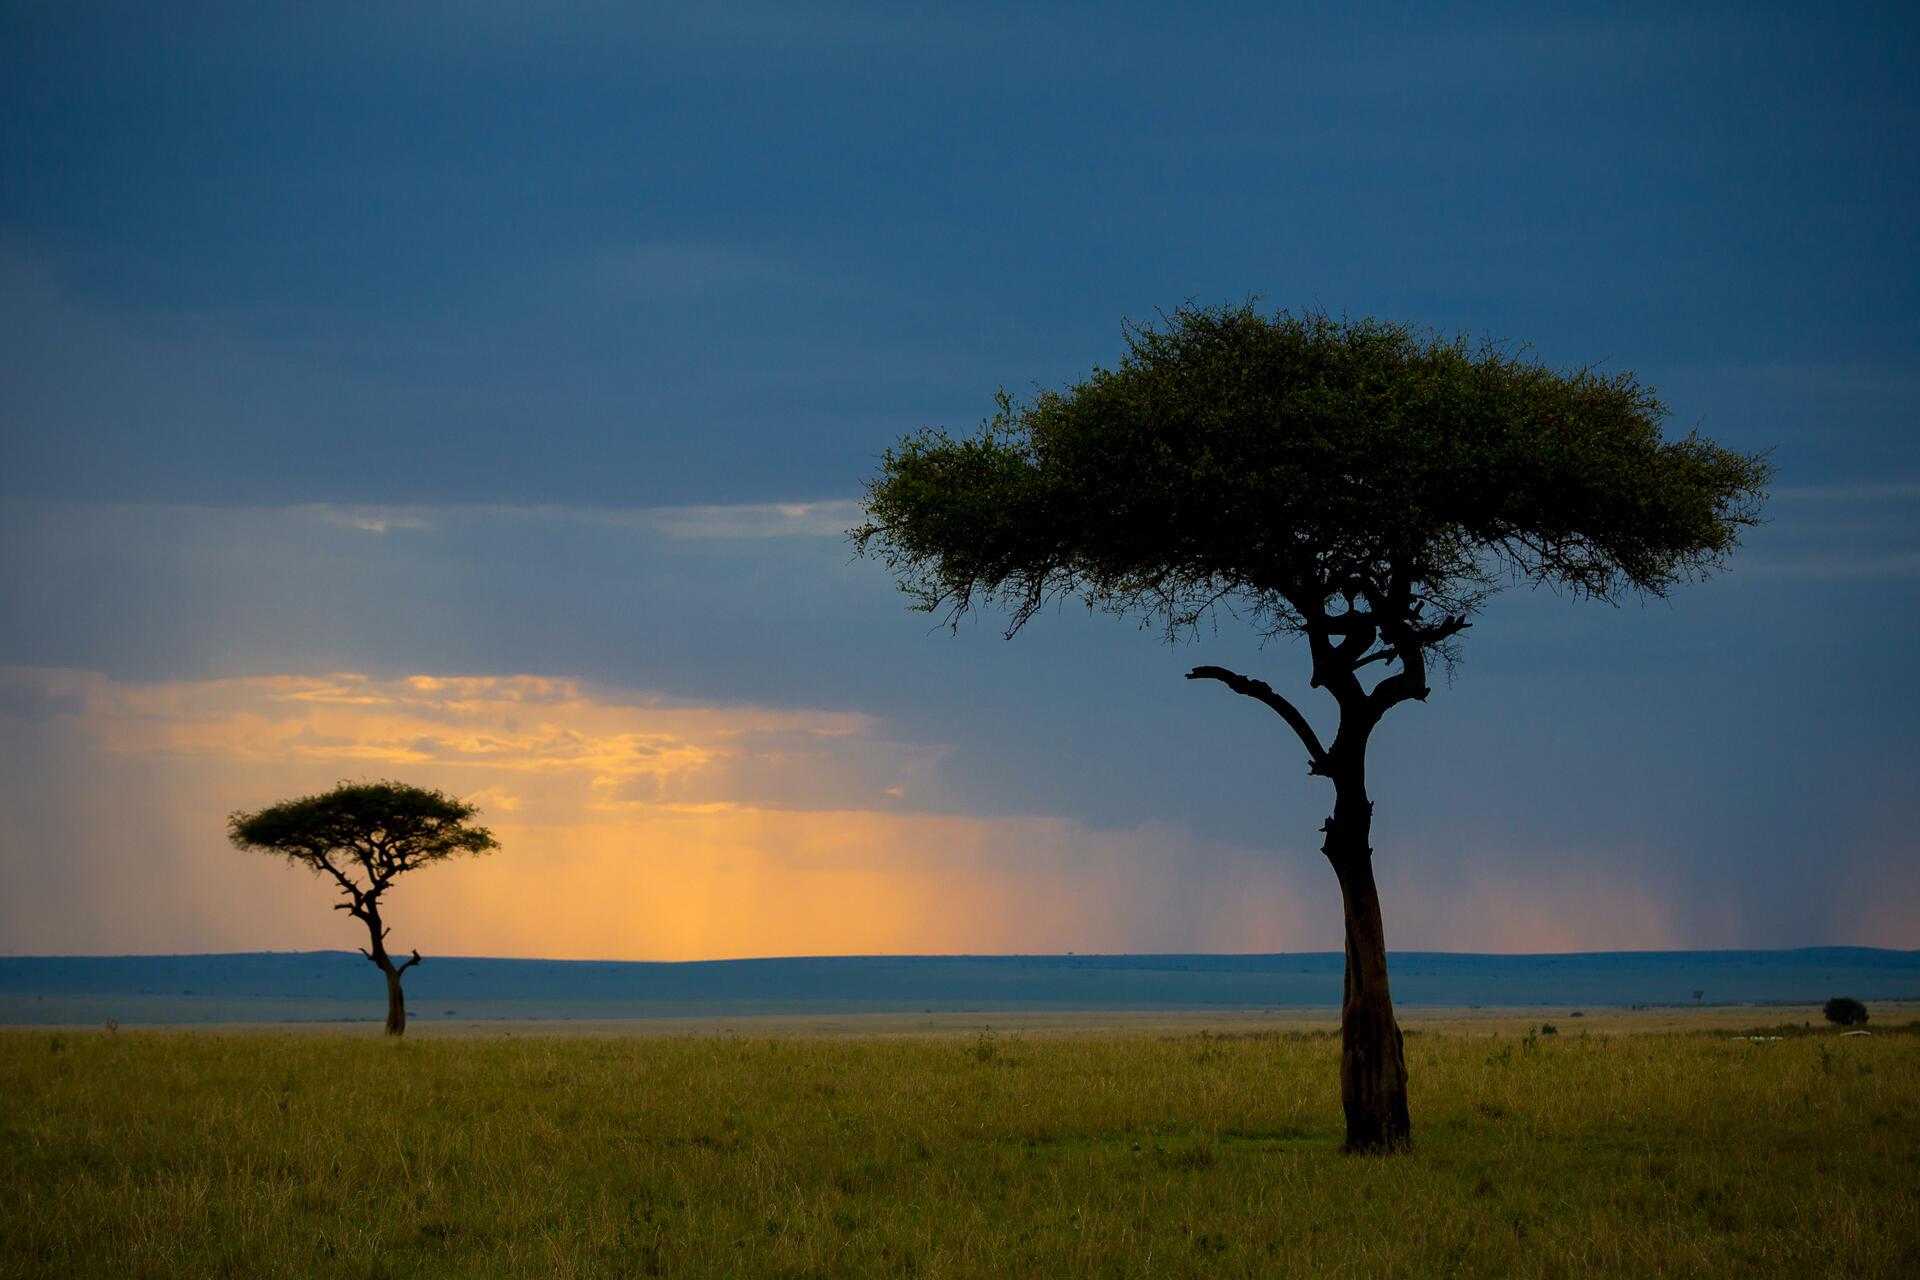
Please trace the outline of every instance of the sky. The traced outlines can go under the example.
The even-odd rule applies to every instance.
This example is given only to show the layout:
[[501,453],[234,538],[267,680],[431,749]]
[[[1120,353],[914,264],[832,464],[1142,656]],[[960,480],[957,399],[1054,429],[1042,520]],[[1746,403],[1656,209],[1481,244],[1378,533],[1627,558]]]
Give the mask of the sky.
[[991,615],[948,628],[918,612],[844,538],[882,451],[921,426],[966,430],[992,414],[994,391],[1062,387],[1122,354],[1122,326],[1191,301],[1368,315],[1525,344],[1547,364],[1632,372],[1671,408],[1668,427],[1772,458],[1767,520],[1711,579],[1616,608],[1518,588],[1492,601],[1429,702],[1398,707],[1373,739],[1376,863],[1392,949],[1506,952],[1920,944],[1920,271],[1920,21],[1897,5],[513,4],[0,3],[0,954],[117,954],[344,948],[362,942],[322,882],[225,842],[225,816],[351,780],[393,777],[473,799],[502,849],[406,878],[388,898],[394,945],[433,954],[645,959],[887,953],[1336,951],[1340,897],[1317,844],[1331,797],[1270,711],[1183,672],[1213,662],[1268,680],[1327,725],[1298,647],[1222,626],[1175,647],[1123,620],[1061,609],[1007,640]]

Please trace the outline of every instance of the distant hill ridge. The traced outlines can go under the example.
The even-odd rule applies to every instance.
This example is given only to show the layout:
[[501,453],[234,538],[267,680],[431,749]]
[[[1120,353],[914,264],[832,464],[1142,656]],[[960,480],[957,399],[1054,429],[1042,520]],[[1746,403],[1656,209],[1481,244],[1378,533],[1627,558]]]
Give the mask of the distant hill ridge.
[[[1343,956],[1329,953],[1252,955],[851,956],[679,962],[582,961],[430,956],[408,976],[409,1004],[418,1016],[610,1018],[796,1012],[1334,1008],[1340,1003]],[[1849,946],[1768,951],[1632,952],[1513,955],[1401,952],[1391,956],[1395,1001],[1404,1007],[1689,1005],[1708,1004],[1806,1003],[1844,994],[1861,1000],[1920,999],[1920,953]],[[383,992],[363,957],[352,951],[205,955],[0,957],[0,1023],[87,1022],[111,1015],[125,1022],[290,1021],[361,1016],[360,1005],[379,1006]]]

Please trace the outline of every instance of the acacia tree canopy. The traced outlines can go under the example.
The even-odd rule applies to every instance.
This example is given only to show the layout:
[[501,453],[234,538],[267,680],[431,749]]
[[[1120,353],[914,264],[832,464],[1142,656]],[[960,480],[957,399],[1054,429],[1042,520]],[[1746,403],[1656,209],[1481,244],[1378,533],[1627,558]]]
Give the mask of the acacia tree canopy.
[[867,522],[853,532],[860,551],[881,558],[923,609],[959,615],[982,603],[1009,607],[1012,633],[1058,595],[1153,618],[1177,631],[1222,605],[1245,613],[1268,633],[1306,632],[1325,619],[1349,635],[1368,625],[1401,657],[1441,648],[1487,597],[1509,579],[1557,584],[1596,598],[1657,594],[1718,564],[1757,517],[1768,468],[1763,458],[1728,451],[1694,435],[1663,441],[1664,406],[1628,373],[1557,372],[1495,343],[1469,343],[1382,321],[1263,314],[1248,306],[1178,309],[1162,327],[1130,326],[1120,367],[1019,404],[1002,394],[999,413],[970,438],[928,429],[890,449],[867,491]]
[[284,855],[289,861],[330,877],[349,895],[381,892],[400,874],[460,854],[482,854],[499,846],[487,829],[465,825],[478,811],[477,807],[434,790],[388,781],[342,785],[328,792],[286,801],[250,814],[237,812],[229,816],[229,835],[235,846]]
[[1210,665],[1189,672],[1267,705],[1285,720],[1336,793],[1322,848],[1342,884],[1347,961],[1342,1017],[1342,1091],[1350,1149],[1399,1149],[1409,1138],[1403,1042],[1392,1009],[1370,831],[1365,755],[1371,731],[1394,704],[1427,697],[1430,659],[1453,660],[1457,638],[1490,595],[1513,581],[1547,584],[1593,599],[1657,594],[1720,565],[1758,516],[1769,465],[1696,436],[1663,439],[1664,406],[1629,374],[1554,370],[1496,343],[1473,343],[1382,321],[1257,312],[1248,306],[1176,309],[1160,326],[1130,326],[1120,366],[1019,404],[1001,393],[998,413],[971,437],[926,430],[890,448],[866,491],[867,522],[851,532],[859,552],[882,560],[920,608],[958,618],[979,606],[1006,607],[1009,636],[1062,597],[1160,624],[1172,639],[1219,610],[1244,618],[1268,635],[1303,634],[1310,650],[1313,680],[1338,706],[1338,731],[1325,743],[1299,708],[1264,682]]

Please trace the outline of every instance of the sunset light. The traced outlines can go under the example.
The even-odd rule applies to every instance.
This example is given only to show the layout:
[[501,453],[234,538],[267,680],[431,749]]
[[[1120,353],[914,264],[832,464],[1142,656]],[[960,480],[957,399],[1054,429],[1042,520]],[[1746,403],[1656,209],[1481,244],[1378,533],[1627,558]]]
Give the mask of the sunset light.
[[1912,657],[1920,618],[1920,10],[1897,5],[884,4],[169,4],[0,2],[0,1277],[961,1277],[1920,1276],[1920,684]]

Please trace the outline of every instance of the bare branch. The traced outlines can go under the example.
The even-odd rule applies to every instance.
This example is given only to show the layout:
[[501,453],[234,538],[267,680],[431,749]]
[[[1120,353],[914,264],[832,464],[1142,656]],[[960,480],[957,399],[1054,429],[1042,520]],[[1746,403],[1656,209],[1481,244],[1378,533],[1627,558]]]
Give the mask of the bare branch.
[[399,965],[395,971],[396,975],[421,962],[421,957],[417,949],[412,951],[411,958]]
[[1278,694],[1265,682],[1248,678],[1219,666],[1201,666],[1190,671],[1185,678],[1218,680],[1237,693],[1265,703],[1284,719],[1306,747],[1311,762],[1309,772],[1324,775],[1327,765],[1327,754],[1311,725],[1304,716],[1289,700]]
[[1472,623],[1465,614],[1447,617],[1441,622],[1432,626],[1411,628],[1409,634],[1414,641],[1424,647],[1436,647],[1447,639],[1470,627]]
[[1424,677],[1424,662],[1416,659],[1416,664],[1381,681],[1368,696],[1376,717],[1400,702],[1411,700],[1425,701],[1431,691]]
[[317,869],[324,870],[335,880],[341,891],[349,896],[353,903],[358,904],[364,896],[360,886],[349,876],[334,864],[330,856],[330,851],[321,851],[316,854],[303,859]]

